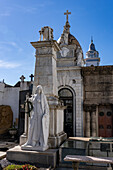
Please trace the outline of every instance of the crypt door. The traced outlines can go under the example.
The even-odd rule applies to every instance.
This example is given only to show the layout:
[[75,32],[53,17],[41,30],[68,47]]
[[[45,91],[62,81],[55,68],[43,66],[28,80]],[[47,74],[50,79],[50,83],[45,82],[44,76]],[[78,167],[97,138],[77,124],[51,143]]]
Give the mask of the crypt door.
[[104,137],[113,137],[113,124],[112,126],[113,120],[113,114],[111,106],[99,106],[99,111],[98,120],[99,136]]
[[66,105],[66,109],[64,111],[64,131],[66,132],[68,137],[71,136],[73,136],[73,95],[71,91],[68,89],[64,88],[60,90],[59,89],[58,95],[59,93],[59,99],[63,101],[64,105],[65,107]]

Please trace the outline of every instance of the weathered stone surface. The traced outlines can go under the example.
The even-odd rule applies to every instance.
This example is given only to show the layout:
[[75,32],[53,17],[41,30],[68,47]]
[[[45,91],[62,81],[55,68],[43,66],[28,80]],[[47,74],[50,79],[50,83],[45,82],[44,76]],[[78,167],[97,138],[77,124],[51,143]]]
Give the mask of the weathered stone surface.
[[108,104],[113,103],[113,79],[111,75],[112,73],[113,75],[113,66],[95,66],[97,67],[91,66],[93,67],[82,67],[82,74],[84,78],[84,104],[97,104],[95,105],[104,104]]
[[6,106],[2,105],[0,107],[0,134],[3,134],[8,131],[8,129],[12,126],[13,120],[13,113],[10,106]]
[[7,152],[7,156],[6,157],[8,161],[17,161],[23,163],[21,162],[37,163],[44,165],[48,165],[54,168],[55,168],[58,162],[58,150],[56,149],[49,149],[46,151],[41,152],[33,151],[27,151],[21,150],[21,147],[19,146],[17,146],[13,148],[8,150]]

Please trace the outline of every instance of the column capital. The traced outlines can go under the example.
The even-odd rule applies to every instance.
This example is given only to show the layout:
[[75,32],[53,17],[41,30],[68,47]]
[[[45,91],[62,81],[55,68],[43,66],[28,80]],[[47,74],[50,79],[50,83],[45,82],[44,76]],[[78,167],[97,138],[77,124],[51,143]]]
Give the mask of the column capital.
[[94,104],[92,105],[84,104],[84,111],[87,112],[95,112],[96,110],[96,105]]

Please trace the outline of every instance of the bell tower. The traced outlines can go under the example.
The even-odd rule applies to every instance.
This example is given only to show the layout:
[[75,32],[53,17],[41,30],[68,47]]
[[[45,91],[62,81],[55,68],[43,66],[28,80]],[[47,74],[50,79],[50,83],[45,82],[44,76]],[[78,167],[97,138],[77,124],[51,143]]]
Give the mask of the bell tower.
[[99,66],[100,60],[99,56],[99,52],[97,50],[96,52],[95,46],[93,42],[93,38],[91,36],[91,44],[89,45],[89,49],[86,53],[86,57],[85,62],[86,60],[86,66],[91,66],[91,65],[95,66]]

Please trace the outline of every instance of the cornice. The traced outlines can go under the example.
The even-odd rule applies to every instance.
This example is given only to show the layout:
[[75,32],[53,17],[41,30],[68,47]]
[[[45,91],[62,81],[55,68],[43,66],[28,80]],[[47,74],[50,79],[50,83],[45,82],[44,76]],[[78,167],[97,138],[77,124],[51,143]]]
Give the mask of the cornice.
[[87,75],[112,75],[113,73],[113,66],[90,66],[88,67],[81,67],[82,71],[82,75],[84,76]]

